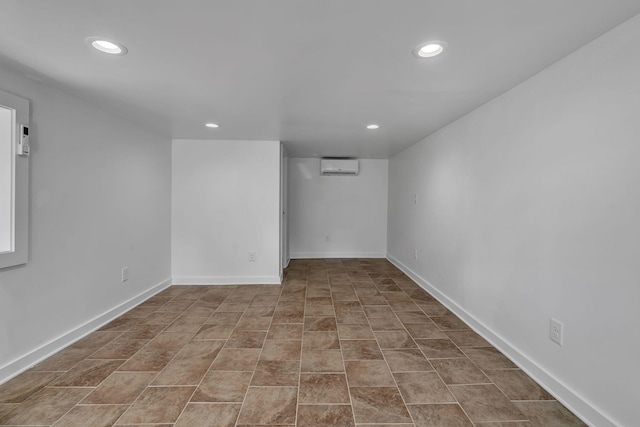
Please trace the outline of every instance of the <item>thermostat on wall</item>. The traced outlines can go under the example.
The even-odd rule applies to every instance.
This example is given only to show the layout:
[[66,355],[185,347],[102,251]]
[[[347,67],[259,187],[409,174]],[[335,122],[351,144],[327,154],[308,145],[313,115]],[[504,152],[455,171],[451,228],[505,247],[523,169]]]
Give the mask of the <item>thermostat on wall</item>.
[[28,126],[24,125],[20,125],[20,136],[18,140],[17,154],[21,156],[28,157],[30,153],[29,136],[29,130]]

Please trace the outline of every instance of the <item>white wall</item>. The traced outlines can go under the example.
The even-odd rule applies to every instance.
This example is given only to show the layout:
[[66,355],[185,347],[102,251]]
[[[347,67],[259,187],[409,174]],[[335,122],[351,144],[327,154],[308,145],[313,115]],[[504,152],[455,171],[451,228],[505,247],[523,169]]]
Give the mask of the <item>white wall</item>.
[[[640,276],[640,119],[640,17],[636,17],[484,106],[396,156],[390,161],[389,256],[501,348],[594,426],[637,426],[640,385],[638,380]],[[562,348],[549,340],[549,320],[552,316],[565,323],[565,340]],[[414,261],[410,251],[418,247],[419,259]],[[418,194],[418,204],[413,206],[413,195]]]
[[288,223],[288,176],[289,158],[284,146],[281,145],[281,170],[280,193],[280,216],[281,238],[280,242],[281,250],[281,264],[283,269],[287,267],[290,261]]
[[[280,227],[280,141],[173,140],[172,177],[172,274],[174,283],[223,284],[244,283],[248,284],[271,283],[280,283],[279,239]],[[249,262],[248,255],[250,251],[256,252],[256,262]]]
[[388,160],[360,159],[360,174],[356,176],[320,176],[320,158],[290,158],[289,163],[289,241],[291,258],[335,258],[364,257],[385,257],[386,249]]
[[[73,341],[169,283],[170,273],[170,140],[144,129],[98,106],[87,102],[48,83],[37,83],[0,65],[0,88],[30,100],[31,115],[30,124],[32,150],[30,160],[30,251],[28,264],[0,270],[0,383],[33,363]],[[124,265],[130,267],[130,281],[121,284],[121,269]]]

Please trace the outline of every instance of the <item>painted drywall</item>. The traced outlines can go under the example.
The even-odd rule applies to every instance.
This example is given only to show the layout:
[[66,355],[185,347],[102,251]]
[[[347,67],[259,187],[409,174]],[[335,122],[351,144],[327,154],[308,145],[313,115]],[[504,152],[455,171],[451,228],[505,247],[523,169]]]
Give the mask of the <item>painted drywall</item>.
[[280,242],[281,252],[281,265],[283,269],[287,267],[290,261],[288,225],[288,175],[289,157],[286,150],[282,144],[281,146],[281,170],[280,193],[280,218],[281,238]]
[[[394,157],[390,162],[389,207],[389,257],[487,336],[593,426],[637,426],[640,384],[638,380],[640,275],[640,143],[640,78],[640,17],[634,18],[496,99]],[[565,323],[563,347],[549,340],[549,323],[551,316]],[[411,256],[414,247],[419,251],[417,261]]]
[[288,199],[289,209],[289,241],[291,258],[342,258],[365,257],[386,257],[386,250],[388,160],[370,159],[360,159],[360,173],[356,176],[320,176],[320,158],[290,158],[289,163]]
[[[271,141],[173,140],[172,159],[172,272],[174,284],[245,284],[280,283],[280,141]],[[255,261],[249,262],[249,252],[255,252]]]
[[[140,297],[170,283],[170,139],[143,128],[98,105],[75,96],[71,90],[46,82],[34,82],[12,68],[0,66],[0,88],[30,100],[30,205],[29,264],[0,270],[0,382],[14,375],[39,359],[64,346],[123,311]],[[121,269],[124,265],[130,268],[130,279],[125,283],[121,283]]]

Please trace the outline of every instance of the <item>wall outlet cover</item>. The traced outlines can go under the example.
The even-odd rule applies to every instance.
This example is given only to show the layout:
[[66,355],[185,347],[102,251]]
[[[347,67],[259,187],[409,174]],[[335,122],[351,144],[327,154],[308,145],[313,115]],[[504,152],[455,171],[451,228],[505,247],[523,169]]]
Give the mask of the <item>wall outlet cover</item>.
[[563,346],[563,331],[564,327],[563,323],[551,317],[550,324],[550,339],[555,342],[559,345]]

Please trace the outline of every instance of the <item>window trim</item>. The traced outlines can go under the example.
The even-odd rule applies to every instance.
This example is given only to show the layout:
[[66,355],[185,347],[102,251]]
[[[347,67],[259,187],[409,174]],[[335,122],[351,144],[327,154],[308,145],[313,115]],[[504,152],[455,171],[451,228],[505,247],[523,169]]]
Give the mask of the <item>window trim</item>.
[[28,235],[29,213],[28,209],[29,193],[29,158],[17,155],[16,150],[19,134],[20,125],[29,125],[29,101],[17,96],[0,90],[0,105],[16,110],[11,154],[13,161],[13,251],[0,253],[0,269],[28,263]]

